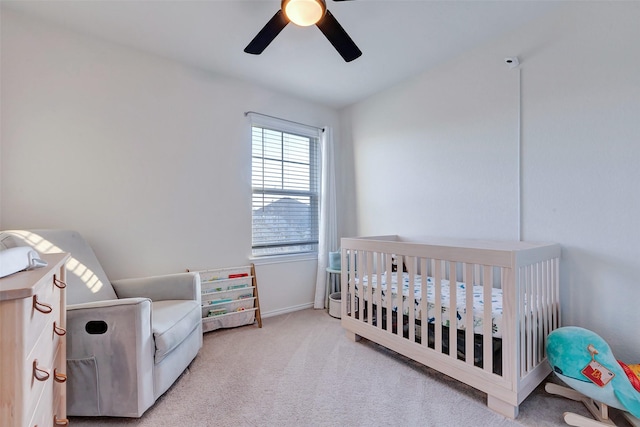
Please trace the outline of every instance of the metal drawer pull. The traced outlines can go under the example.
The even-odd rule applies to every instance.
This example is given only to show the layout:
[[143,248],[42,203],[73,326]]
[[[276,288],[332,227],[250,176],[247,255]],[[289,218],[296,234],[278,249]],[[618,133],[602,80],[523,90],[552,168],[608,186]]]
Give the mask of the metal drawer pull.
[[48,304],[39,302],[37,299],[37,295],[33,295],[33,307],[37,310],[43,313],[47,314],[52,312],[53,310],[52,306]]
[[49,372],[43,369],[37,367],[37,360],[36,358],[33,362],[33,375],[36,380],[44,382],[44,381],[48,380],[50,376]]
[[57,368],[55,369],[54,370],[54,380],[59,383],[63,383],[67,381],[67,375],[62,373],[57,373]]
[[66,288],[67,284],[61,280],[57,279],[56,275],[54,273],[53,279],[54,285],[61,289],[62,289]]
[[69,424],[69,420],[65,418],[59,419],[58,420],[57,415],[54,415],[54,425],[57,426],[68,426]]
[[54,333],[59,336],[63,336],[65,335],[67,331],[64,328],[57,326],[56,322],[54,321],[53,325]]

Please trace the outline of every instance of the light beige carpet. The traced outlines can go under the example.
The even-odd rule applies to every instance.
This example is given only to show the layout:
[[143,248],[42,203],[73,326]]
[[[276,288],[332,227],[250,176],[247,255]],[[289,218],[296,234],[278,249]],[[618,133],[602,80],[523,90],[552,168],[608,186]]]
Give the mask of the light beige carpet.
[[308,309],[263,320],[263,328],[248,326],[205,333],[203,348],[189,368],[167,392],[139,419],[107,418],[71,418],[71,427],[98,426],[257,426],[435,426],[563,426],[562,412],[570,410],[586,416],[588,412],[581,404],[549,395],[540,387],[521,405],[518,419],[513,421],[493,412],[486,407],[486,395],[432,370],[366,340],[355,343],[347,339],[338,319],[330,317],[325,310]]

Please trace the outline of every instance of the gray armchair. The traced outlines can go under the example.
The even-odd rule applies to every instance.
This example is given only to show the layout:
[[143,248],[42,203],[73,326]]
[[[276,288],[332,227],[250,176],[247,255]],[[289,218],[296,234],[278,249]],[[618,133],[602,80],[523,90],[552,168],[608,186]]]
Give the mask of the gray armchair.
[[105,416],[140,417],[169,388],[196,356],[202,345],[202,332],[199,276],[193,272],[109,282],[92,249],[77,232],[64,230],[14,230],[1,232],[0,237],[1,243],[8,247],[30,245],[40,253],[69,252],[72,258],[67,262],[67,411],[69,416]]

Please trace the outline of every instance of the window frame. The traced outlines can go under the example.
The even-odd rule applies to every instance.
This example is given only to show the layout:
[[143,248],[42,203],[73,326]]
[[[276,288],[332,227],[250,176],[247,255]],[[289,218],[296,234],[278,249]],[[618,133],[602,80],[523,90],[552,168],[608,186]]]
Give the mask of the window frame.
[[[318,253],[320,203],[321,159],[321,129],[267,116],[252,114],[250,126],[251,157],[251,256],[255,258],[292,257]],[[254,128],[279,133],[281,137],[281,150],[286,144],[286,134],[299,138],[309,139],[309,190],[285,188],[270,188],[264,185],[260,187],[254,187],[254,173],[255,151]],[[254,240],[255,230],[255,207],[254,202],[256,195],[276,198],[279,196],[304,197],[309,199],[309,218],[311,234],[310,239],[280,243],[275,241],[269,242],[258,242]],[[259,158],[264,162],[267,158],[264,150]],[[283,165],[287,163],[282,155],[279,160]],[[258,169],[264,173],[265,169],[264,163]],[[260,140],[264,145],[265,139],[263,133]],[[284,181],[285,172],[283,167],[281,173]],[[299,250],[285,250],[297,246]]]

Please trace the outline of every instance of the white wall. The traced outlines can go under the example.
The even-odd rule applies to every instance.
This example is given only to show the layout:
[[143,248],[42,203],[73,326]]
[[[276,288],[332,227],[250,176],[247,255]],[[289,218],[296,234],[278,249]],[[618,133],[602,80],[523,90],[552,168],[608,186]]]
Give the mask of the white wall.
[[536,241],[556,241],[563,246],[561,276],[564,323],[586,327],[602,335],[611,345],[618,359],[630,361],[640,358],[640,309],[640,225],[640,167],[640,43],[640,2],[570,2],[554,14],[354,106],[344,112],[343,136],[352,141],[352,152],[344,148],[344,156],[355,159],[353,168],[354,192],[343,194],[351,215],[344,219],[352,236],[384,233],[503,239],[519,238],[518,187],[518,70],[508,70],[502,58],[517,55],[521,59],[522,97],[522,239]]
[[[90,240],[111,279],[244,263],[250,253],[249,138],[243,111],[254,110],[318,126],[333,125],[348,144],[338,143],[341,235],[396,233],[478,238],[516,239],[521,229],[524,240],[551,240],[563,244],[562,291],[564,323],[585,326],[605,336],[620,360],[638,360],[640,314],[634,303],[640,299],[640,204],[639,183],[640,87],[640,2],[571,2],[561,11],[344,111],[339,116],[332,110],[136,51],[71,33],[6,11],[2,11],[0,171],[0,228],[70,227],[79,230]],[[263,311],[272,313],[312,304],[315,261],[261,265],[258,270]],[[502,58],[517,54],[522,62],[522,224],[518,212],[518,71],[506,69]]]
[[[3,9],[2,18],[2,78],[1,182],[0,229],[25,228],[74,228],[91,242],[110,279],[246,264],[250,255],[251,239],[250,128],[243,111],[253,110],[317,126],[338,126],[338,114],[332,110],[134,50],[69,32]],[[317,263],[313,260],[257,267],[263,313],[267,314],[312,305]]]

